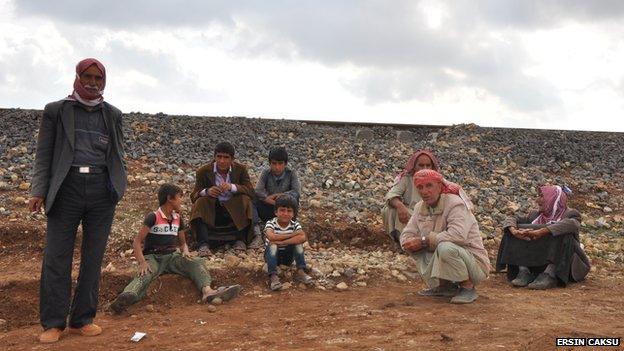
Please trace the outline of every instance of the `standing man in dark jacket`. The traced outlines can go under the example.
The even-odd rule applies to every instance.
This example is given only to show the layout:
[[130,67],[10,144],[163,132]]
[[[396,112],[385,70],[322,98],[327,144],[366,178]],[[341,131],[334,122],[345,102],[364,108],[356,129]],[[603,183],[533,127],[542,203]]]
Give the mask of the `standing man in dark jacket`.
[[[36,213],[44,205],[47,220],[46,239],[40,285],[40,318],[44,331],[40,336],[40,341],[46,343],[57,342],[66,326],[69,314],[69,332],[86,336],[99,335],[103,330],[93,323],[97,308],[101,265],[117,202],[122,198],[127,185],[124,161],[122,122],[121,111],[104,101],[102,94],[106,83],[105,67],[95,59],[90,58],[80,61],[77,66],[73,93],[65,99],[45,105],[39,131],[29,210]],[[72,260],[77,228],[82,223],[81,264],[76,288],[70,305]]]

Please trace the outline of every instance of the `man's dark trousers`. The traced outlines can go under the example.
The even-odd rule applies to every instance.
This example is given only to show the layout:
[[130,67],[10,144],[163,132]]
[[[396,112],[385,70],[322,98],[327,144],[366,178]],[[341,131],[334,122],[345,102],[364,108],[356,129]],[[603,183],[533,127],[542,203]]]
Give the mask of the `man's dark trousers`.
[[[42,268],[40,288],[40,313],[41,323],[44,329],[55,328],[65,329],[68,314],[70,315],[69,326],[76,328],[92,323],[97,311],[101,265],[116,206],[116,200],[111,187],[108,173],[90,174],[79,174],[70,169],[48,214],[46,236],[46,243]],[[70,308],[72,259],[77,228],[82,222],[82,233],[81,260],[78,281]]]

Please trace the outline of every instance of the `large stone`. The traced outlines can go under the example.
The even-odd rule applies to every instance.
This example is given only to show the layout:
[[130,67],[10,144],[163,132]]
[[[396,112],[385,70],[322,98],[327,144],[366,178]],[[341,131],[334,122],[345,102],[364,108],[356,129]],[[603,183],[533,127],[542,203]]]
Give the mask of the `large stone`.
[[226,266],[230,267],[234,267],[238,266],[241,260],[240,258],[234,255],[229,254],[225,256],[225,262]]
[[373,134],[372,130],[368,129],[360,129],[356,131],[356,139],[361,140],[370,140],[374,138],[374,134]]
[[396,133],[398,141],[408,143],[413,142],[415,139],[415,134],[409,131],[397,131]]

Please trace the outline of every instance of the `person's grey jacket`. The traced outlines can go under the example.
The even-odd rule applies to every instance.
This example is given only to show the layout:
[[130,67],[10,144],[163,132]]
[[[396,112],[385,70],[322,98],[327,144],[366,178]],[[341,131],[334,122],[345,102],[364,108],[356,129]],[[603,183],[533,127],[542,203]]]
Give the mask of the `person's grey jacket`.
[[276,179],[272,174],[270,168],[264,169],[260,176],[255,188],[255,194],[258,200],[264,200],[270,195],[278,193],[282,193],[287,194],[294,198],[298,202],[300,198],[301,190],[301,186],[296,173],[289,168],[287,166],[284,171],[283,177],[279,184]]
[[[32,181],[31,195],[35,197],[43,197],[45,201],[45,209],[46,215],[51,210],[56,196],[73,162],[74,156],[75,133],[74,128],[74,106],[71,101],[61,100],[46,105],[44,109],[39,130],[33,176]],[[120,110],[104,101],[102,111],[112,145],[108,150],[106,161],[112,189],[118,202],[123,196],[127,185],[127,180],[124,161],[124,156],[122,122],[122,114]]]

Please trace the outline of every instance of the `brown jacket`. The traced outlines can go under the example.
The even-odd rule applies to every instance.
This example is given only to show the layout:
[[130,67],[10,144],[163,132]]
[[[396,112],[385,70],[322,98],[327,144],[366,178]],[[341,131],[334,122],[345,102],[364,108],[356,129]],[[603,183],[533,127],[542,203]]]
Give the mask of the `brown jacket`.
[[[237,229],[241,230],[248,226],[252,217],[252,199],[254,192],[246,166],[237,162],[233,162],[230,177],[231,183],[236,185],[237,191],[231,199],[221,204],[227,209]],[[215,223],[215,208],[217,199],[209,196],[200,197],[199,194],[203,189],[207,189],[215,185],[214,162],[203,166],[197,170],[195,187],[190,196],[193,203],[191,213],[191,221],[197,218],[201,218],[208,226],[214,227]]]
[[488,254],[484,247],[476,219],[465,203],[459,196],[450,194],[441,194],[440,199],[436,207],[431,208],[425,204],[422,200],[416,204],[413,214],[405,228],[401,234],[400,239],[401,245],[408,240],[425,236],[429,239],[430,250],[434,250],[440,242],[446,241],[451,242],[468,250],[474,257],[488,275],[491,267]]

